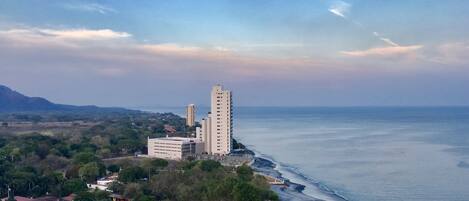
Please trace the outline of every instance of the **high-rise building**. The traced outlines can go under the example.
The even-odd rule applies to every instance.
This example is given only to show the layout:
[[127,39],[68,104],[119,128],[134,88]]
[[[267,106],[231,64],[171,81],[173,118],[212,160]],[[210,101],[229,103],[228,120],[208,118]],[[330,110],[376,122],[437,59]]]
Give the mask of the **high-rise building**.
[[211,112],[208,113],[208,116],[202,119],[200,128],[196,128],[196,138],[204,142],[204,152],[208,154],[222,155],[226,155],[232,152],[232,131],[233,133],[232,124],[232,96],[231,91],[223,89],[221,85],[216,85],[212,88],[211,97]]
[[190,104],[187,106],[186,113],[186,125],[191,127],[194,126],[195,126],[195,106],[194,104]]
[[210,135],[210,140],[209,144],[210,148],[210,152],[209,153],[213,154],[224,155],[229,154],[232,150],[232,96],[231,91],[222,89],[224,88],[220,85],[216,85],[212,88],[211,95],[211,108]]

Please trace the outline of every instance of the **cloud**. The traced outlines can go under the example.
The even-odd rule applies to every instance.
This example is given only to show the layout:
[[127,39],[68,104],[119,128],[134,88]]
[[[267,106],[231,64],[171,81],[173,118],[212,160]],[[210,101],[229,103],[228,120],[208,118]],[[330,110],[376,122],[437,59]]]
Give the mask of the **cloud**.
[[396,43],[391,40],[392,39],[380,37],[379,39],[392,46],[398,46],[400,45]]
[[329,8],[329,12],[330,12],[337,16],[341,17],[345,19],[347,19],[347,16],[350,10],[351,6],[350,4],[343,1],[335,1]]
[[[336,1],[329,7],[329,12],[333,13],[335,15],[345,19],[350,22],[359,27],[365,30],[365,26],[361,23],[357,21],[352,20],[347,18],[348,13],[350,12],[351,4],[347,3],[343,1]],[[388,38],[381,36],[381,34],[377,32],[372,32],[375,37],[389,45],[397,47],[400,46],[400,45],[389,38]]]
[[377,56],[382,57],[396,56],[403,55],[407,55],[415,52],[423,47],[424,46],[418,45],[413,45],[411,46],[397,46],[387,47],[373,48],[365,50],[351,51],[342,51],[341,53],[348,56],[357,57]]
[[123,32],[118,32],[108,29],[91,30],[87,29],[75,29],[63,30],[41,29],[37,29],[36,31],[43,34],[47,34],[51,36],[59,38],[72,39],[76,39],[97,40],[110,39],[127,38],[131,36],[129,33]]
[[387,44],[388,44],[392,46],[400,46],[400,45],[391,40],[392,39],[382,37],[381,34],[380,34],[377,32],[373,32],[374,37],[375,36],[386,43]]
[[287,48],[304,47],[305,45],[306,44],[298,43],[248,43],[244,44],[240,44],[239,46],[243,47],[254,48]]
[[142,47],[147,50],[159,53],[176,53],[181,54],[190,53],[194,53],[201,52],[203,49],[199,47],[189,46],[185,46],[177,44],[173,44],[170,43],[166,44],[160,44],[154,45],[156,44],[150,45],[143,45]]
[[431,62],[448,65],[446,64],[466,65],[467,63],[467,55],[469,55],[469,42],[446,42],[448,43],[441,44],[434,47],[430,48],[426,52],[425,59]]
[[[395,85],[397,75],[390,75],[387,67],[392,66],[396,73],[427,72],[431,65],[416,63],[403,63],[397,67],[394,61],[387,62],[363,59],[345,61],[332,58],[298,58],[258,57],[254,55],[242,54],[223,45],[199,46],[192,44],[167,43],[161,44],[145,44],[133,38],[132,34],[113,30],[106,31],[103,35],[101,29],[87,29],[19,28],[15,29],[0,30],[0,80],[5,84],[20,88],[30,89],[31,95],[50,96],[53,101],[84,104],[123,105],[144,103],[149,104],[183,105],[190,99],[206,103],[206,92],[212,83],[222,83],[239,92],[239,104],[251,104],[270,105],[291,103],[308,105],[315,104],[382,104],[381,100],[387,100],[388,94],[379,95],[384,89],[380,86]],[[467,45],[461,44],[456,46],[447,45],[446,49],[465,49]],[[361,94],[378,94],[376,99],[363,99]],[[292,102],[287,98],[293,95],[301,97],[301,102]],[[402,89],[415,83],[420,83],[412,81],[402,83]],[[259,87],[267,93],[260,99],[258,95]],[[420,90],[431,88],[426,86],[408,94],[419,94]],[[453,96],[457,103],[464,101],[457,94]],[[405,96],[406,92],[396,93],[396,97]],[[95,40],[96,32],[100,36],[101,40]],[[359,95],[350,96],[350,90]],[[279,92],[277,88],[282,88],[284,92]],[[402,104],[398,101],[389,103]],[[457,73],[462,77],[465,73]],[[435,83],[433,79],[428,83]]]
[[96,3],[91,3],[89,4],[66,4],[63,6],[67,9],[80,11],[91,12],[96,12],[101,14],[116,13],[117,13],[117,11],[111,7]]
[[0,30],[0,54],[9,60],[4,60],[3,65],[18,66],[22,63],[25,67],[33,64],[25,64],[32,62],[48,66],[61,66],[61,70],[68,69],[67,71],[80,71],[87,70],[101,76],[113,77],[124,76],[135,71],[141,71],[174,73],[182,71],[189,71],[206,72],[205,76],[215,73],[224,74],[231,74],[250,76],[261,76],[267,73],[281,75],[296,73],[302,70],[310,70],[319,63],[310,59],[280,58],[262,58],[251,55],[242,55],[232,49],[221,46],[203,47],[173,43],[152,44],[137,42],[131,34],[107,29],[54,29],[32,28],[22,28],[20,29]]
[[131,37],[131,34],[124,32],[118,32],[108,29],[100,29],[96,30],[84,29],[50,29],[28,28],[24,28],[20,29],[13,29],[2,31],[0,33],[3,37],[15,38],[24,40],[31,39],[51,39],[74,40],[106,40],[127,38]]

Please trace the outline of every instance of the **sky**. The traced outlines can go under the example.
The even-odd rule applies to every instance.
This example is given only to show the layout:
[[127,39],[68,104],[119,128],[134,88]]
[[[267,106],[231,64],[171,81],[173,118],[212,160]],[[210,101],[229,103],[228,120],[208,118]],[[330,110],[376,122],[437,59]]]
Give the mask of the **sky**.
[[212,84],[221,84],[233,91],[235,106],[418,106],[469,105],[469,1],[463,0],[287,0],[170,0],[72,1],[54,0],[0,0],[0,83],[30,96],[42,96],[54,102],[67,104],[132,107],[139,106],[180,106],[188,104],[209,105],[209,96]]

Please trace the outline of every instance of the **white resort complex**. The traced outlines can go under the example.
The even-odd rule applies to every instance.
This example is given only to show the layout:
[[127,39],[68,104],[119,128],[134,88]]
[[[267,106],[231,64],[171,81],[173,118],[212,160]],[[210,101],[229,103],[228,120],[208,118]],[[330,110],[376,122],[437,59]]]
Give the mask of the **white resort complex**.
[[[196,127],[196,138],[169,137],[148,139],[148,156],[175,160],[180,160],[190,155],[195,155],[204,153],[212,155],[227,155],[231,153],[232,149],[233,130],[232,115],[232,96],[231,91],[222,89],[224,88],[220,85],[216,85],[212,88],[211,95],[211,110],[201,122],[201,127]],[[187,117],[186,121],[188,126],[195,126],[195,106],[192,104],[186,107]]]

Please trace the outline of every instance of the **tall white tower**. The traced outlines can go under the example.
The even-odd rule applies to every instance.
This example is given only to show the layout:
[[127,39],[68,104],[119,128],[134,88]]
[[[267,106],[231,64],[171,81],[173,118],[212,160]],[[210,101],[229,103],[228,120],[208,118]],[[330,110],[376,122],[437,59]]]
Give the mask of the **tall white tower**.
[[193,104],[189,104],[186,109],[186,125],[190,127],[195,126],[195,105]]
[[229,154],[232,150],[232,96],[231,91],[222,89],[224,88],[220,85],[216,85],[212,88],[211,95],[211,109],[210,122],[211,124],[209,128],[211,128],[210,135],[210,154],[214,154],[223,155]]

